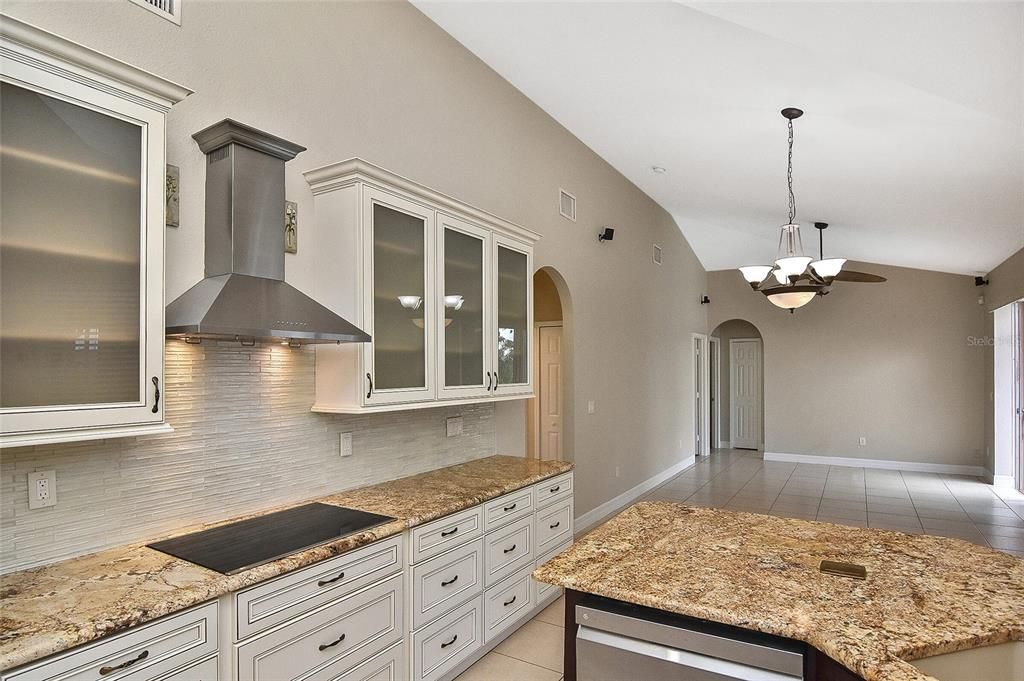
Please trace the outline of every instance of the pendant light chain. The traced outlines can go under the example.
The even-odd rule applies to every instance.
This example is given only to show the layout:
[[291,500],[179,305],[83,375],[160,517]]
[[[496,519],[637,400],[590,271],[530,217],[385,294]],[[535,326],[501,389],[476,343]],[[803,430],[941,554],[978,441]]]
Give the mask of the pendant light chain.
[[795,196],[793,188],[793,156],[794,132],[793,119],[788,119],[788,164],[787,177],[789,197],[789,224],[793,224],[796,216],[796,205]]

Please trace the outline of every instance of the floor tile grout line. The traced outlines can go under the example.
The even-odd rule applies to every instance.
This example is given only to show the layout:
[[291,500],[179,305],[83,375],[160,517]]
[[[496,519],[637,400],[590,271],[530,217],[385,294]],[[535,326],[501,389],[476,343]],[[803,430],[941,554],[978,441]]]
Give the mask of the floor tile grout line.
[[968,520],[977,532],[985,542],[985,546],[992,547],[989,537],[984,534],[978,526],[976,522],[969,512],[962,505],[956,495],[946,482],[946,480],[940,476],[943,485],[953,498],[954,502],[958,505],[963,513],[967,516]]

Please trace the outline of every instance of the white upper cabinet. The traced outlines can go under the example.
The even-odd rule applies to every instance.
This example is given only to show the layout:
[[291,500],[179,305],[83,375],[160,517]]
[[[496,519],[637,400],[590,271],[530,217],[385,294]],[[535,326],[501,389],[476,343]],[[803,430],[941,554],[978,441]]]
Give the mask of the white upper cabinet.
[[371,334],[371,343],[317,347],[315,411],[345,413],[384,411],[532,396],[532,250],[537,234],[356,158],[305,173],[315,196],[318,231],[317,295],[324,303]]
[[11,18],[0,16],[0,258],[0,446],[16,446],[144,434],[171,430],[164,422],[163,375],[165,115],[171,105],[191,92],[185,88]]

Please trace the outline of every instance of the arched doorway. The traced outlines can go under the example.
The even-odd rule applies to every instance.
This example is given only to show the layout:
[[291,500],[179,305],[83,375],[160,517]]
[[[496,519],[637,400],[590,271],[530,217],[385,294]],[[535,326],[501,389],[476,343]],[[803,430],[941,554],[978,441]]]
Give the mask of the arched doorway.
[[544,459],[573,460],[572,438],[572,382],[571,301],[565,279],[553,268],[543,267],[534,273],[534,343],[533,364],[535,397],[527,402],[527,455],[532,458]]
[[710,340],[709,366],[711,396],[710,431],[713,448],[764,450],[764,352],[762,335],[755,325],[743,319],[733,319],[721,323],[713,330]]

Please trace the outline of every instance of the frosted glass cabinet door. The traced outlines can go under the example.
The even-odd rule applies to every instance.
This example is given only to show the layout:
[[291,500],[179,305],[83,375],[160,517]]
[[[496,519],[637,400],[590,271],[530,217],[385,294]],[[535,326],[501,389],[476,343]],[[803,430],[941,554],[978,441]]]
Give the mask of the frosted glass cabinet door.
[[368,284],[372,294],[366,297],[369,308],[363,319],[370,320],[372,343],[363,347],[366,388],[364,404],[380,404],[433,399],[433,324],[437,306],[433,298],[434,287],[428,276],[432,269],[434,222],[432,211],[420,205],[375,189],[367,188],[364,195],[365,220],[370,227],[367,242]]
[[439,315],[438,337],[440,346],[438,372],[439,398],[464,398],[487,396],[493,386],[493,377],[490,362],[489,344],[484,339],[489,338],[490,290],[488,269],[490,242],[490,231],[439,213],[438,219],[439,239],[439,287],[437,293],[443,315]]
[[532,391],[532,374],[530,369],[533,319],[532,308],[532,258],[527,247],[510,239],[494,236],[496,323],[494,340],[496,354],[494,362],[496,377],[496,387],[493,394],[502,395],[528,393]]
[[[5,77],[0,94],[0,382],[0,415],[5,433],[131,424],[162,421],[162,405],[156,402],[156,389],[162,389],[162,201],[153,206],[153,192],[163,192],[163,117],[155,112],[93,91],[92,101],[75,100],[32,87],[32,83]],[[160,147],[154,160],[150,140]]]

